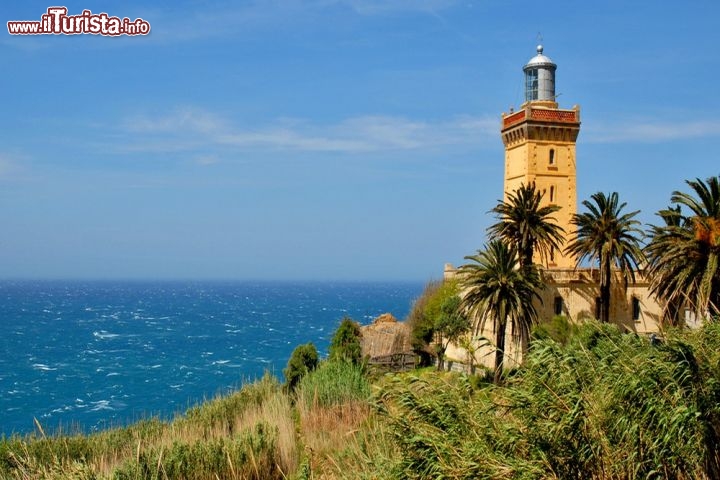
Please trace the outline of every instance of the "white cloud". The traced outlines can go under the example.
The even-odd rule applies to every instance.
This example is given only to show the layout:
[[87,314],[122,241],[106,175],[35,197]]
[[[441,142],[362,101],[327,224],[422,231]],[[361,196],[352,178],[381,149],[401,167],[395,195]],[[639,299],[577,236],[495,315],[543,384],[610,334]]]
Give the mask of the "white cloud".
[[219,116],[200,110],[183,108],[162,116],[152,117],[136,117],[124,122],[122,127],[129,135],[124,148],[135,151],[161,151],[164,144],[169,152],[183,151],[183,146],[187,149],[222,147],[234,150],[258,150],[353,153],[426,149],[443,147],[478,146],[491,142],[497,142],[498,120],[492,117],[457,116],[447,119],[430,121],[383,115],[351,117],[336,123],[322,124],[300,119],[279,119],[268,125],[250,128],[237,126]]
[[[159,115],[144,115],[126,119],[106,138],[111,139],[96,148],[115,153],[154,153],[191,154],[196,164],[210,165],[229,152],[315,152],[351,154],[438,150],[450,152],[460,149],[479,149],[499,146],[499,118],[488,115],[480,116],[460,115],[439,119],[418,119],[405,116],[373,115],[354,116],[334,122],[318,122],[307,119],[279,118],[261,125],[247,125],[202,109],[184,107]],[[583,128],[582,143],[657,143],[697,138],[720,137],[720,121],[665,122],[658,120],[611,124],[596,122]]]
[[213,8],[207,8],[191,10],[184,9],[181,14],[176,11],[154,9],[146,11],[143,17],[153,25],[153,35],[148,37],[148,41],[168,42],[193,40],[203,38],[233,36],[257,29],[271,29],[275,31],[279,29],[292,28],[305,19],[320,17],[331,12],[332,7],[343,6],[361,16],[376,16],[400,13],[415,12],[425,13],[435,16],[439,11],[457,4],[457,0],[257,0],[241,4],[227,3],[214,4]]
[[201,155],[194,158],[195,162],[195,163],[202,166],[207,166],[216,164],[220,161],[217,156],[213,155]]
[[699,120],[668,122],[653,120],[639,120],[632,122],[624,122],[611,125],[606,124],[588,127],[586,141],[590,143],[654,143],[705,137],[720,137],[720,122],[713,120]]
[[222,121],[216,116],[199,110],[188,108],[179,108],[170,114],[153,118],[146,116],[138,116],[127,118],[123,123],[124,129],[133,132],[158,133],[168,132],[189,131],[200,133],[208,133],[220,130],[224,128]]

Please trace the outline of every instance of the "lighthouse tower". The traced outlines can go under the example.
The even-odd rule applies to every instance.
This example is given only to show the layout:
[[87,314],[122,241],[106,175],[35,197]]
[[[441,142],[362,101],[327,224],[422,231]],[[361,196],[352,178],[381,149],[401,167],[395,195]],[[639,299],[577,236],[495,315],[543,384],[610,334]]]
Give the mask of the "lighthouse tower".
[[[505,165],[504,186],[505,198],[523,184],[535,183],[537,189],[543,193],[542,205],[553,204],[559,206],[560,210],[554,214],[555,221],[566,231],[566,238],[574,229],[570,221],[577,210],[576,177],[576,141],[580,128],[580,111],[577,105],[570,110],[558,108],[555,90],[555,73],[558,66],[543,53],[543,46],[539,45],[535,56],[523,67],[525,79],[525,101],[517,112],[503,113],[501,133],[505,149]],[[571,268],[575,266],[575,259],[560,252],[553,252],[544,266],[551,268]],[[541,258],[534,258],[539,264]]]

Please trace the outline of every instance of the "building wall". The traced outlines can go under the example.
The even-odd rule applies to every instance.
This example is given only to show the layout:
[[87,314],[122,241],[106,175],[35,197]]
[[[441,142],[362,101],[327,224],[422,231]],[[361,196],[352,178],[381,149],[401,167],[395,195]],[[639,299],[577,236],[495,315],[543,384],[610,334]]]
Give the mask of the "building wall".
[[[556,222],[568,234],[574,230],[571,220],[577,209],[576,164],[576,141],[579,131],[579,107],[569,110],[558,109],[556,103],[540,102],[530,102],[525,104],[523,110],[503,115],[503,124],[502,135],[505,151],[504,198],[524,184],[535,183],[537,189],[543,193],[542,206],[553,204],[559,206],[560,210],[553,215]],[[576,262],[574,257],[556,251],[552,258],[545,262],[540,258],[535,258],[535,262],[549,267],[572,268]]]
[[[535,306],[540,318],[547,320],[554,316],[555,298],[560,297],[563,303],[562,314],[575,323],[596,318],[596,302],[599,296],[599,271],[595,269],[549,269],[543,271],[545,287],[541,295],[543,302]],[[625,290],[620,273],[615,271],[611,285],[610,318],[612,323],[616,324],[626,331],[641,334],[656,333],[660,331],[663,308],[649,292],[649,284],[641,273],[636,275],[636,281],[628,285]],[[637,318],[633,318],[633,302],[637,302],[638,310]]]
[[[596,300],[599,295],[599,274],[597,269],[547,269],[543,271],[544,288],[540,293],[542,302],[535,302],[539,322],[549,322],[555,315],[555,299],[559,296],[562,300],[562,314],[572,322],[578,324],[596,318]],[[617,271],[613,280],[611,291],[610,322],[619,326],[622,330],[642,335],[660,333],[663,307],[649,292],[649,284],[641,273],[636,275],[636,282],[629,284],[627,290],[623,289],[621,277]],[[475,364],[484,366],[490,369],[494,368],[495,336],[492,319],[488,319],[483,329],[478,330],[477,337],[485,337],[491,344],[478,349],[475,355]],[[508,324],[506,334],[505,368],[512,368],[521,362],[521,351],[513,341],[511,328]],[[448,359],[469,364],[468,352],[456,345],[451,345],[446,352]],[[458,273],[451,265],[445,265],[445,279],[457,277]],[[633,299],[637,299],[639,311],[638,319],[633,319]],[[482,322],[477,318],[472,320],[476,325]]]

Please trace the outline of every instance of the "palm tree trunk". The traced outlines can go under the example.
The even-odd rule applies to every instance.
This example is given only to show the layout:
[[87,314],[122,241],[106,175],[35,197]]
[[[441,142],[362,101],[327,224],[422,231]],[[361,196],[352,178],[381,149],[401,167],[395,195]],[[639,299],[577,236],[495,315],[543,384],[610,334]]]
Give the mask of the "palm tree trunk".
[[496,341],[495,364],[494,378],[493,381],[495,385],[500,385],[503,369],[505,344],[506,324],[506,320],[504,317],[502,320],[497,322]]
[[525,249],[520,258],[520,268],[524,271],[529,268],[533,265],[533,258],[534,246],[531,245],[530,247]]
[[[525,330],[520,331],[521,358],[521,363],[524,364],[529,352],[529,343],[530,339],[528,334],[525,334]],[[531,322],[529,318],[526,318],[527,325],[531,325]]]
[[600,304],[601,321],[605,323],[609,323],[610,287],[608,283],[607,285],[600,285]]
[[600,290],[600,311],[601,321],[605,323],[609,323],[610,305],[610,299],[611,273],[611,263],[609,258],[604,258],[601,263],[603,271],[601,275]]
[[[530,276],[528,272],[533,268],[533,264],[532,260],[534,247],[531,247],[525,254],[524,262],[520,266],[524,273],[526,278]],[[529,335],[525,335],[525,330],[521,329],[520,335],[521,349],[521,363],[524,364],[529,348]],[[532,324],[532,317],[528,312],[523,320],[529,329]]]

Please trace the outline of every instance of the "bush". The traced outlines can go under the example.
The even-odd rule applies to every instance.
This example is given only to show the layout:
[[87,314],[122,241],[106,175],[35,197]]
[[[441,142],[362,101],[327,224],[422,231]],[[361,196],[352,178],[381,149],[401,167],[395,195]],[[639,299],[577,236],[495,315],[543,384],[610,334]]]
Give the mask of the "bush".
[[302,345],[300,345],[294,349],[288,362],[287,367],[283,371],[286,381],[286,388],[291,391],[295,389],[300,380],[308,373],[316,368],[319,360],[317,350],[313,343],[312,342]]
[[345,317],[336,331],[332,339],[329,349],[329,359],[333,361],[343,361],[358,365],[362,362],[360,338],[361,340],[361,332],[359,324],[348,317]]

